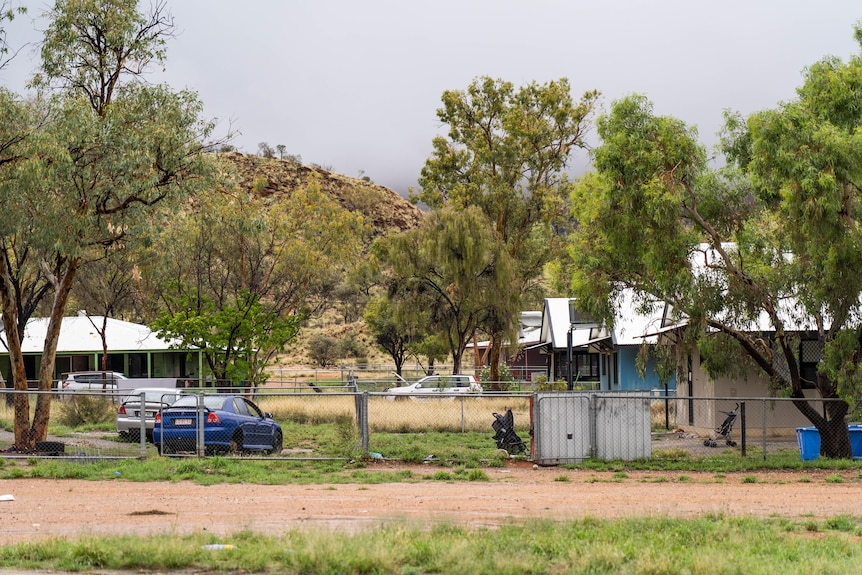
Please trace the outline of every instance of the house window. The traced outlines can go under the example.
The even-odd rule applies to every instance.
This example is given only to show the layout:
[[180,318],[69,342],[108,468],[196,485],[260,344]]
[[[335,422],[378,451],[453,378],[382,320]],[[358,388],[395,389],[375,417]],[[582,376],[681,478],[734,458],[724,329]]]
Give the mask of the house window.
[[573,356],[573,377],[579,381],[598,381],[600,373],[599,366],[599,354],[591,353],[575,353]]
[[799,353],[800,363],[800,375],[803,380],[801,385],[806,389],[812,389],[816,387],[817,371],[818,365],[822,357],[822,345],[820,341],[804,339],[800,341],[800,349]]

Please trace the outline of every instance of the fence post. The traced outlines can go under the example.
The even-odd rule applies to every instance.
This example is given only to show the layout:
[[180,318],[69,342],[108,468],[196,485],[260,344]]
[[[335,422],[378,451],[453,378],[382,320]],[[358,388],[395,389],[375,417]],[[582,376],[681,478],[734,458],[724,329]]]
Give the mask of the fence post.
[[763,460],[765,461],[767,457],[767,436],[766,423],[767,411],[766,400],[765,398],[761,400],[762,404],[762,442]]
[[198,457],[203,457],[205,453],[204,422],[204,394],[200,393],[197,397],[196,437],[196,451]]
[[590,445],[589,450],[591,459],[596,459],[597,455],[597,427],[596,404],[596,394],[592,392],[588,394],[588,418]]
[[[141,460],[146,459],[146,443],[147,439],[146,434],[146,411],[145,392],[140,392],[140,407],[139,414],[140,418],[139,423],[139,436],[140,456]],[[121,402],[122,397],[118,398]]]
[[668,431],[670,430],[669,415],[669,393],[668,384],[667,380],[664,384],[664,395],[665,417],[665,430]]
[[746,405],[744,401],[740,403],[741,436],[741,456],[745,458],[746,454]]
[[369,395],[367,391],[354,394],[357,420],[357,425],[360,437],[360,445],[363,455],[367,457],[369,450],[368,410],[368,399]]

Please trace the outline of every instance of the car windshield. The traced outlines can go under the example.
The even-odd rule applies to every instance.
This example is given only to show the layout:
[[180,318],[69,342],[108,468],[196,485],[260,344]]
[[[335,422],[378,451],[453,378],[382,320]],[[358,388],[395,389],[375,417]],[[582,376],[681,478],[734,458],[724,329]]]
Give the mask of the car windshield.
[[[205,408],[212,410],[222,410],[227,399],[225,396],[211,395],[204,395],[203,398]],[[186,395],[188,396],[183,396],[170,406],[172,407],[197,407],[200,395]]]

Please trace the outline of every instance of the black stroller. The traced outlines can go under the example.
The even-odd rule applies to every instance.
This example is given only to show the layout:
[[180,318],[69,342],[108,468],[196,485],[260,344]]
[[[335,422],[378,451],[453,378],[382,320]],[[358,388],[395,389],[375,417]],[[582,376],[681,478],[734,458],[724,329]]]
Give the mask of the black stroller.
[[[734,447],[738,444],[734,441],[733,441],[731,436],[734,424],[738,414],[739,403],[736,403],[736,407],[730,411],[719,411],[727,416],[719,427],[715,431],[716,435],[724,438],[727,446]],[[711,447],[717,447],[717,443],[716,438],[710,437],[704,441],[704,446]]]
[[492,427],[495,432],[494,438],[499,449],[504,449],[510,454],[518,454],[526,451],[526,444],[517,434],[514,430],[514,418],[510,408],[504,416],[497,413],[493,413],[495,420],[492,424]]

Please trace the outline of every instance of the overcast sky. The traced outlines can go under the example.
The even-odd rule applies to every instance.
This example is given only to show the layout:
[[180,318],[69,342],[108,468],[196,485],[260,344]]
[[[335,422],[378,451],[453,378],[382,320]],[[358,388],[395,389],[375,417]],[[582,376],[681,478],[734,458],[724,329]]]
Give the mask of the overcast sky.
[[[714,144],[724,108],[750,113],[793,98],[805,67],[829,54],[845,59],[859,51],[853,39],[853,24],[862,19],[861,0],[726,0],[718,3],[693,0],[290,0],[166,0],[177,24],[178,36],[170,41],[165,73],[152,78],[199,92],[207,116],[219,119],[219,136],[231,129],[239,132],[233,143],[242,151],[256,154],[259,142],[285,146],[288,153],[349,176],[364,175],[403,194],[415,183],[435,135],[447,133],[435,116],[444,89],[465,89],[478,75],[503,79],[518,85],[569,78],[576,100],[585,90],[601,90],[605,108],[614,100],[636,91],[652,99],[657,113],[673,115],[697,126],[705,144]],[[7,26],[7,39],[12,46],[38,42],[46,23],[38,18],[50,4],[47,0],[25,0],[30,12]],[[38,64],[38,52],[25,47],[0,75],[0,82],[20,94]],[[582,152],[572,159],[575,172],[588,165],[587,154]]]

